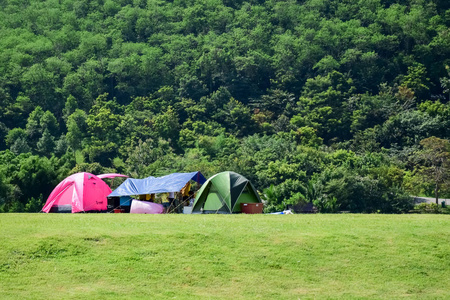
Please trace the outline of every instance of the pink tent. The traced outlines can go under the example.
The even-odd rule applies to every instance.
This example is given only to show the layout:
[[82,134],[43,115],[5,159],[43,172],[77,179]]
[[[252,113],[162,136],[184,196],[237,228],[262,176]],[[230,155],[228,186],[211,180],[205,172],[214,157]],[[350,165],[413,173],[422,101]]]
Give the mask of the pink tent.
[[107,184],[101,179],[95,175],[83,172],[74,174],[68,177],[58,184],[47,199],[47,201],[42,210],[44,212],[71,212],[73,213],[91,211],[107,211],[107,197],[111,192],[111,190]]

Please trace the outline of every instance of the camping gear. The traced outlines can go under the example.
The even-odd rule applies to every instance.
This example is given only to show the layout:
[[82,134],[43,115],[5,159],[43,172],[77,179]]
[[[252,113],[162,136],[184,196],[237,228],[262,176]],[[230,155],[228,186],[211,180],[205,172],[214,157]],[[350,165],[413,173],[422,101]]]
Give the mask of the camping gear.
[[192,206],[184,206],[183,209],[183,214],[191,214],[192,212]]
[[163,205],[156,203],[144,201],[140,201],[135,199],[133,199],[131,206],[130,213],[139,214],[161,214],[165,211]]
[[130,211],[131,204],[132,200],[132,198],[128,196],[125,196],[121,197],[108,197],[107,200],[108,201],[107,212],[114,212],[115,209],[119,209],[123,210],[124,213],[129,213]]
[[242,213],[251,214],[261,214],[263,211],[263,204],[261,203],[240,203],[241,207],[241,211]]
[[262,203],[256,190],[249,180],[243,176],[234,172],[227,171],[227,172],[218,173],[206,181],[198,192],[193,206],[192,213],[236,213],[241,212],[241,203]]
[[206,180],[204,176],[199,172],[192,172],[190,173],[175,173],[160,177],[152,177],[152,176],[142,179],[136,179],[128,178],[116,189],[108,197],[127,196],[149,194],[153,194],[173,192],[179,192],[191,179],[202,185]]
[[270,213],[268,214],[278,215],[293,214],[291,210],[285,210],[281,212],[276,212]]
[[105,182],[97,176],[90,173],[83,172],[71,175],[59,183],[52,192],[48,198],[42,210],[42,211],[47,213],[52,212],[63,212],[72,213],[92,211],[107,211],[107,195],[111,193],[111,190]]

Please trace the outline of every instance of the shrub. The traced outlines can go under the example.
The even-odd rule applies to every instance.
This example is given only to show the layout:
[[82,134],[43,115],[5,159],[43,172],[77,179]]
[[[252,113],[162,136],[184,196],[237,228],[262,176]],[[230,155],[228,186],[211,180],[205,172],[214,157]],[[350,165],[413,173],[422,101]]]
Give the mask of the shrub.
[[414,211],[419,213],[426,214],[450,214],[450,207],[443,207],[434,203],[420,203],[414,207]]
[[43,196],[41,193],[40,196],[35,198],[33,197],[31,197],[25,206],[25,212],[40,212],[43,206]]

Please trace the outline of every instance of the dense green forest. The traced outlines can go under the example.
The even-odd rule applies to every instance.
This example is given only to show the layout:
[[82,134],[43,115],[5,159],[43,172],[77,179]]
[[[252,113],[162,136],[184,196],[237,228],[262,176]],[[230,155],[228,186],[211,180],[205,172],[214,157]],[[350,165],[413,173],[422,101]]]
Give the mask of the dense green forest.
[[290,204],[312,201],[322,213],[339,211],[399,213],[411,209],[409,195],[449,195],[450,77],[450,0],[308,0],[288,1],[194,0],[0,0],[0,211],[39,211],[54,186],[67,175],[80,171],[99,173],[115,171],[138,178],[199,169],[206,177],[228,169],[250,178],[267,203],[267,210],[279,210]]

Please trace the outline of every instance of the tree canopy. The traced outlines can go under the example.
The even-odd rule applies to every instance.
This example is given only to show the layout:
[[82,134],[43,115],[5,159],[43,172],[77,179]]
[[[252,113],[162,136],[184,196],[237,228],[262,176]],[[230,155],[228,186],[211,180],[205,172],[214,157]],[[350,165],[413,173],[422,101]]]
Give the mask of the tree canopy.
[[[196,1],[62,0],[5,0],[0,3],[0,175],[0,211],[30,211],[47,197],[52,186],[72,172],[85,170],[116,171],[137,177],[163,175],[173,171],[201,171],[208,176],[227,170],[238,172],[251,179],[262,195],[267,188],[270,210],[304,201],[313,201],[324,211],[347,210],[357,212],[402,212],[408,210],[407,194],[435,195],[427,185],[414,185],[416,179],[428,176],[422,170],[430,167],[429,161],[410,159],[419,152],[435,147],[428,138],[433,137],[448,142],[450,126],[450,4],[443,0],[388,0],[352,1],[341,0],[267,1],[200,0]],[[443,183],[440,195],[449,195]]]

